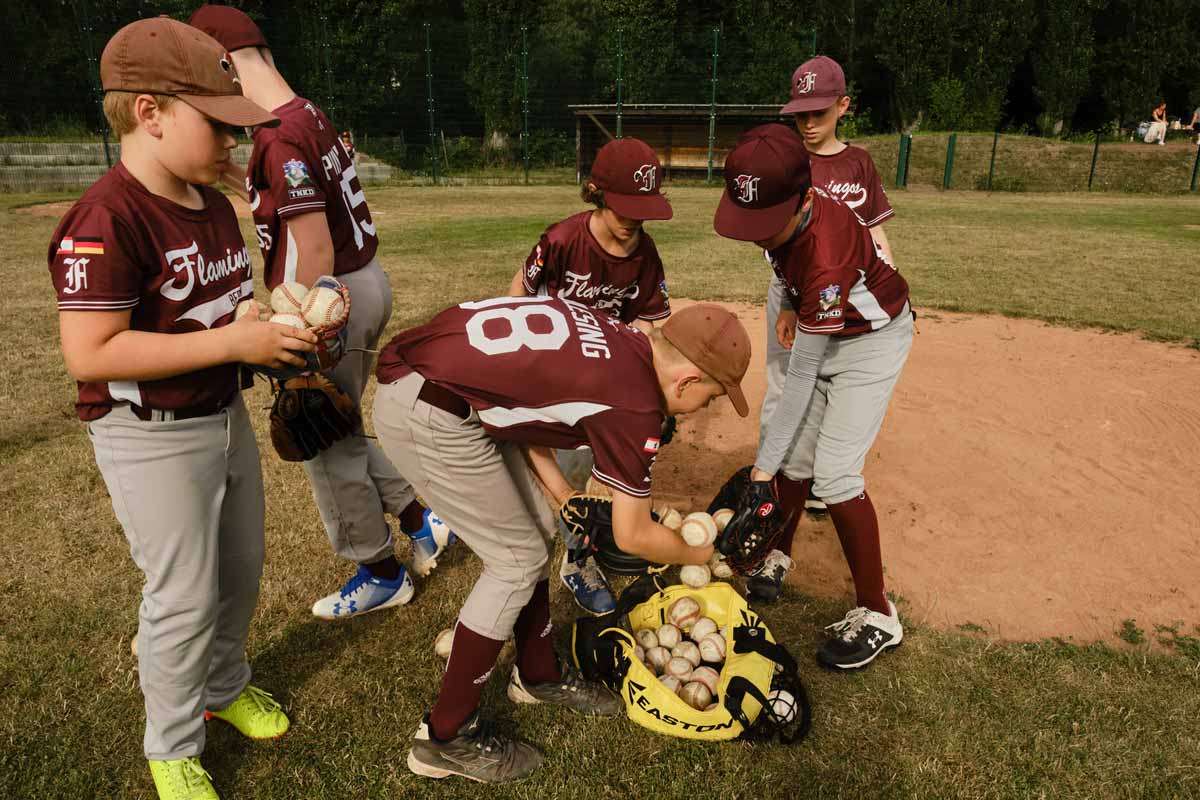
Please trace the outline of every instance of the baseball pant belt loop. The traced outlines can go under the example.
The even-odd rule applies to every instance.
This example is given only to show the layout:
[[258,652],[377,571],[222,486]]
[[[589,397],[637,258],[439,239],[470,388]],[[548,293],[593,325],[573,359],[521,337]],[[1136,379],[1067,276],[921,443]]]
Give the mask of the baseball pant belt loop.
[[156,409],[129,404],[131,410],[141,421],[158,422],[166,422],[187,420],[216,414],[221,412],[231,404],[236,396],[236,394],[226,399],[209,405],[170,410]]
[[426,379],[418,392],[417,398],[426,403],[464,420],[470,416],[471,407],[464,399],[447,389]]

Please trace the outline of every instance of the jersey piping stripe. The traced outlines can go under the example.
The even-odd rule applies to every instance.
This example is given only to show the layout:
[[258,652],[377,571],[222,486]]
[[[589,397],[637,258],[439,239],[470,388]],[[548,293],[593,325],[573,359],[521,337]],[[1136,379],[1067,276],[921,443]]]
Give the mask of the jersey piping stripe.
[[873,331],[885,326],[891,319],[881,306],[876,298],[866,286],[864,270],[859,270],[859,278],[851,288],[848,298],[848,303],[854,306],[865,321],[869,322]]
[[635,489],[617,479],[600,472],[594,466],[591,471],[594,476],[600,481],[628,494],[640,497],[645,497],[650,496],[651,491],[647,489]]
[[138,298],[130,300],[111,301],[89,300],[66,300],[58,301],[58,310],[117,310],[136,307],[140,302]]
[[609,405],[584,402],[568,402],[537,408],[516,408],[492,407],[478,412],[480,418],[485,424],[495,428],[506,428],[534,422],[559,423],[574,426],[579,420],[612,409]]
[[278,215],[291,214],[300,211],[309,209],[316,210],[320,210],[325,208],[325,202],[307,202],[282,206],[277,211]]
[[893,209],[888,209],[871,220],[865,223],[867,227],[873,227],[895,214]]
[[639,315],[639,319],[650,321],[662,319],[669,317],[672,311],[669,308],[659,314],[651,315]]

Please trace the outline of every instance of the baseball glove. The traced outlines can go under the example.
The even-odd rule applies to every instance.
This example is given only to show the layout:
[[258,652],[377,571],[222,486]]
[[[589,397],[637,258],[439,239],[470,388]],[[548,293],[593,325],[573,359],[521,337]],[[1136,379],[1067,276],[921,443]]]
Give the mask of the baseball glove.
[[314,282],[312,289],[323,288],[331,289],[341,295],[343,303],[340,313],[324,324],[309,328],[318,338],[315,352],[304,352],[305,365],[276,368],[259,365],[249,365],[252,370],[263,375],[282,381],[310,373],[330,370],[337,365],[346,350],[347,334],[346,328],[349,318],[351,306],[350,290],[333,276],[322,276]]
[[788,522],[780,510],[774,481],[750,481],[748,468],[735,474],[717,496],[713,503],[727,499],[726,489],[742,486],[736,505],[719,507],[733,508],[734,514],[716,542],[717,550],[725,555],[728,563],[736,574],[748,575],[758,568],[785,533]]
[[319,374],[309,374],[274,383],[275,397],[269,417],[272,444],[282,460],[295,462],[310,460],[336,442],[357,432],[362,424],[361,415],[353,400],[327,378]]
[[[567,538],[573,537],[582,544],[569,550],[568,558],[581,565],[589,555],[594,555],[601,566],[616,574],[641,574],[654,564],[646,560],[623,551],[616,545],[612,529],[612,498],[579,493],[563,503],[559,511],[559,524]],[[652,517],[657,521],[657,515],[652,513]]]

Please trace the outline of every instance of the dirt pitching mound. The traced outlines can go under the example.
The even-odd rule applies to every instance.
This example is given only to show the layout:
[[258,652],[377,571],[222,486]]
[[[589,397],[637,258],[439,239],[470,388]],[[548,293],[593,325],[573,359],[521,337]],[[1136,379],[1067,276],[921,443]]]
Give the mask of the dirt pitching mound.
[[[867,485],[879,515],[888,590],[903,599],[905,615],[939,627],[976,626],[1008,640],[1061,636],[1083,641],[1112,638],[1123,619],[1135,618],[1140,626],[1200,621],[1200,575],[1197,455],[1200,451],[1200,352],[1125,335],[1055,327],[1033,321],[932,312],[920,315],[913,350],[865,470]],[[679,441],[663,449],[655,470],[656,494],[682,508],[703,508],[733,468],[753,461],[757,438],[757,408],[765,388],[760,343],[766,340],[761,308],[735,306],[758,350],[744,384],[753,411],[748,419],[739,418],[725,401],[681,423]],[[806,594],[853,598],[852,585],[833,525],[803,520],[795,541],[793,583]]]

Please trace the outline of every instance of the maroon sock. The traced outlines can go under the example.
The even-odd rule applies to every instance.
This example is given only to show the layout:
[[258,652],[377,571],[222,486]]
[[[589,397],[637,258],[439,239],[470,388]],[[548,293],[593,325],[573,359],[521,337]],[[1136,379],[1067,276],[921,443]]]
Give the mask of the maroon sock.
[[401,531],[407,534],[413,533],[420,529],[424,522],[424,516],[425,508],[418,501],[414,500],[402,511],[399,518]]
[[504,642],[481,636],[460,623],[455,628],[452,649],[443,678],[440,691],[430,715],[430,731],[436,739],[447,741],[455,737],[462,726],[478,707],[480,698],[488,677],[494,666]]
[[852,575],[857,596],[856,604],[883,614],[891,613],[884,590],[883,572],[877,516],[869,497],[864,493],[850,500],[827,506]]
[[784,515],[784,519],[790,519],[778,546],[779,550],[790,557],[795,533],[800,519],[803,514],[804,506],[812,482],[811,478],[798,481],[789,479],[781,473],[776,475],[777,481],[777,489],[781,510]]
[[560,680],[561,668],[553,647],[553,642],[549,600],[549,580],[543,580],[536,584],[532,597],[520,613],[514,627],[517,656],[517,665],[523,682],[534,684]]

